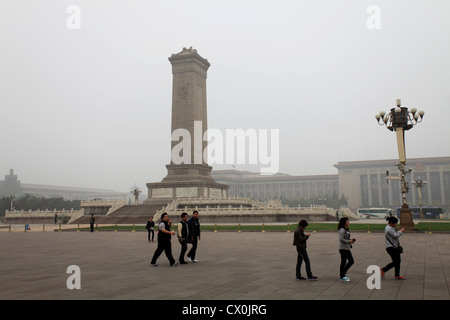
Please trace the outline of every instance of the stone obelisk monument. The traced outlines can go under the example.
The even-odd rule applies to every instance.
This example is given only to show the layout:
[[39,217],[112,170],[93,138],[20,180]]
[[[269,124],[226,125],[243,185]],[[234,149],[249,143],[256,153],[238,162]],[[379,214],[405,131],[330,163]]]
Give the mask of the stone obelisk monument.
[[144,204],[157,204],[166,205],[179,197],[220,197],[224,198],[228,196],[228,185],[215,182],[211,175],[212,167],[208,165],[203,153],[207,144],[202,138],[207,128],[207,104],[206,85],[207,73],[210,63],[199,55],[196,50],[191,47],[171,56],[169,60],[172,66],[173,80],[172,103],[172,133],[179,129],[190,136],[190,141],[182,141],[185,147],[178,151],[181,141],[171,141],[172,154],[179,156],[185,161],[175,161],[171,156],[171,162],[166,167],[169,173],[161,182],[147,183],[148,191],[148,197]]

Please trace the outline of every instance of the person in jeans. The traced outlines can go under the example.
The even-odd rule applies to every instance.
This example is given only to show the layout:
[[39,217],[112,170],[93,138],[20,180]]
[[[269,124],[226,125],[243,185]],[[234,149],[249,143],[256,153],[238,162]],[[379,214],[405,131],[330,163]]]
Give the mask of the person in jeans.
[[393,261],[381,269],[381,274],[384,278],[384,273],[393,268],[395,272],[395,279],[400,280],[405,280],[405,278],[400,275],[401,253],[396,249],[399,245],[399,237],[403,235],[404,228],[402,228],[397,232],[395,228],[399,220],[395,217],[387,217],[388,224],[385,228],[385,240],[386,250],[390,256]]
[[295,245],[297,249],[296,280],[305,280],[307,279],[301,276],[301,266],[303,261],[305,261],[305,266],[308,280],[317,280],[318,278],[312,275],[309,258],[307,252],[306,247],[306,242],[311,235],[310,233],[304,234],[304,230],[308,225],[307,221],[301,220],[299,223],[297,228],[294,233],[294,238],[293,245]]
[[351,251],[352,245],[355,241],[355,239],[350,239],[350,235],[348,227],[349,227],[349,219],[346,217],[342,217],[339,221],[338,225],[339,243],[339,252],[341,257],[340,270],[340,280],[346,282],[350,281],[349,277],[346,275],[351,266],[355,263]]

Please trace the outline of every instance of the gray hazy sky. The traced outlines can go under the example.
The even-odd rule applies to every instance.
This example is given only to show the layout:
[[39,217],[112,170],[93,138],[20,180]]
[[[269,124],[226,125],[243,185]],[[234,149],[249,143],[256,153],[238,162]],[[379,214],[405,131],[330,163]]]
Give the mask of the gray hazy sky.
[[[75,0],[5,0],[0,3],[0,175],[8,174],[12,167],[23,183],[102,188],[128,192],[135,183],[146,192],[145,182],[159,182],[167,173],[165,166],[170,160],[172,74],[169,56],[191,46],[210,62],[207,85],[209,127],[219,129],[280,129],[280,172],[295,175],[338,173],[332,165],[339,161],[397,159],[396,135],[377,124],[374,115],[395,106],[395,100],[401,97],[403,106],[425,110],[424,121],[406,134],[406,157],[450,156],[450,2],[446,0],[409,1],[391,0],[270,1],[256,0],[199,1]],[[70,30],[66,24],[71,15],[66,12],[70,4],[80,7],[80,30]],[[369,30],[366,22],[374,15],[366,11],[373,4],[380,9],[380,29]],[[237,165],[236,169],[256,169]],[[216,169],[232,168],[226,164]]]

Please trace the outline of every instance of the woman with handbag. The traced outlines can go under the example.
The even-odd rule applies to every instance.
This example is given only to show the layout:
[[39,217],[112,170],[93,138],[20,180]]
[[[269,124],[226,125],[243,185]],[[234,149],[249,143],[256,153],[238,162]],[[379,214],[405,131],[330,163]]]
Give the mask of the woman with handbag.
[[388,224],[385,229],[385,239],[386,250],[390,256],[393,261],[381,269],[381,274],[384,278],[384,273],[394,267],[395,273],[395,279],[400,280],[405,280],[405,278],[400,275],[401,253],[403,252],[403,248],[400,245],[399,241],[399,237],[403,235],[404,229],[403,227],[398,231],[395,230],[396,225],[398,222],[398,218],[394,217],[387,218]]
[[357,240],[351,239],[349,231],[349,219],[346,217],[342,217],[339,221],[338,225],[339,243],[339,251],[341,259],[340,268],[340,281],[349,282],[350,278],[346,275],[351,266],[355,263],[351,252],[352,244]]

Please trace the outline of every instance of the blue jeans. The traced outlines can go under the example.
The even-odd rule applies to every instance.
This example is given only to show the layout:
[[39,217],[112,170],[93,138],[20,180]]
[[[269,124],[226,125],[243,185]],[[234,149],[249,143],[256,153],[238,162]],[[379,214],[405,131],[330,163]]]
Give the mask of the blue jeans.
[[296,274],[296,278],[300,278],[301,276],[301,266],[303,261],[305,261],[305,266],[308,279],[309,278],[313,277],[310,266],[310,261],[307,253],[306,248],[302,248],[297,246],[297,251],[298,255],[297,257]]

